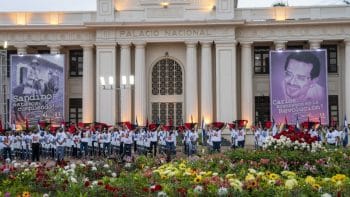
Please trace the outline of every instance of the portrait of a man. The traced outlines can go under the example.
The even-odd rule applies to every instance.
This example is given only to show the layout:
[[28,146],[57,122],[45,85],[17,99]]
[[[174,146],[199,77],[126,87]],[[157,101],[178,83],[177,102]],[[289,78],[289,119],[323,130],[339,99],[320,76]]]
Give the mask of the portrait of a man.
[[320,72],[320,62],[316,55],[311,52],[305,52],[301,53],[293,53],[288,56],[284,66],[285,72],[283,83],[283,87],[286,99],[318,99],[322,97],[324,93],[324,88],[317,83],[319,78]]
[[271,51],[270,54],[270,87],[271,117],[275,118],[277,122],[284,122],[286,117],[290,123],[294,123],[297,116],[301,122],[307,119],[314,120],[322,119],[322,122],[328,122],[328,87],[326,50],[301,50]]

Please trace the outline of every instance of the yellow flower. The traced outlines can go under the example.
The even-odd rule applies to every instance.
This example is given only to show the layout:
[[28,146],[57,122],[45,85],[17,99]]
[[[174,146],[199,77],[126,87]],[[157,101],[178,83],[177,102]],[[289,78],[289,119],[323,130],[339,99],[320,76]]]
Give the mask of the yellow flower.
[[254,174],[256,174],[257,173],[255,169],[251,168],[248,169],[249,173]]
[[282,171],[281,174],[286,177],[290,179],[297,177],[296,176],[296,174],[294,172],[290,171]]
[[254,180],[255,178],[256,177],[252,174],[248,173],[246,177],[245,176],[245,181]]
[[211,176],[212,175],[212,171],[208,171],[207,173],[206,171],[206,176]]
[[274,173],[272,173],[269,175],[269,179],[273,180],[277,180],[279,177],[280,176]]
[[202,181],[202,177],[203,176],[199,175],[195,177],[193,181],[195,182],[193,183],[197,183],[197,184],[201,182]]
[[311,176],[307,176],[305,179],[305,181],[306,183],[311,185],[315,184],[316,180]]
[[228,179],[235,177],[234,176],[236,175],[232,174],[228,174],[225,176],[227,180]]
[[337,174],[330,179],[335,183],[339,181],[342,182],[347,178],[346,175],[342,174]]
[[236,190],[241,191],[242,191],[243,184],[237,179],[229,179],[230,185],[230,186]]
[[182,162],[179,166],[179,169],[183,170],[186,169],[186,165],[183,163]]
[[30,197],[30,193],[26,191],[24,193],[23,191],[22,197]]
[[314,183],[313,185],[312,183],[312,187],[316,190],[319,191],[321,188],[322,187],[318,184]]
[[167,176],[165,175],[161,175],[160,178],[163,179],[167,179]]
[[291,190],[297,186],[298,184],[297,180],[295,179],[288,179],[285,183],[285,187],[290,190]]

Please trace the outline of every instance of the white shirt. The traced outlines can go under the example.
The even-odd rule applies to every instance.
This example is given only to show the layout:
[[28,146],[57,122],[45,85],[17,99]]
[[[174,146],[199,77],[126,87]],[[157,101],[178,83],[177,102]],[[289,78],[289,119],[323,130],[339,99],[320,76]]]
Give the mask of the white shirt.
[[245,139],[245,133],[244,129],[242,129],[238,131],[238,134],[237,141],[244,141]]
[[34,133],[31,135],[31,139],[32,143],[39,143],[40,139],[40,137],[39,133]]
[[211,141],[212,140],[214,142],[220,142],[221,140],[221,130],[215,131],[217,130],[213,130],[212,133]]
[[157,138],[158,134],[157,136],[157,131],[152,131],[148,134],[150,134],[150,141],[153,142],[157,142],[158,139]]
[[59,146],[64,146],[64,143],[67,137],[67,135],[63,132],[58,132],[56,135],[56,140],[57,138],[56,143],[56,145]]

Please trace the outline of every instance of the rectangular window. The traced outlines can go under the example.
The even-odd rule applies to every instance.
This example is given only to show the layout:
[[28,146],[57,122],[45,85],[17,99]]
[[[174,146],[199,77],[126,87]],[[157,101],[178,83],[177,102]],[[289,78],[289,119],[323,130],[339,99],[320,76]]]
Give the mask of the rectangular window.
[[327,50],[327,57],[328,73],[337,73],[337,45],[322,45],[321,48]]
[[338,99],[338,95],[329,95],[329,125],[334,126],[331,124],[338,125],[339,125],[339,112]]
[[254,70],[255,74],[268,74],[269,72],[269,55],[270,47],[266,46],[255,46],[254,49]]
[[156,123],[157,122],[159,121],[162,124],[169,124],[170,120],[171,121],[173,125],[179,125],[182,123],[183,119],[182,113],[183,113],[182,107],[182,103],[181,102],[173,103],[167,103],[163,102],[157,103],[159,102],[154,102],[151,104],[152,110],[152,122]]
[[258,124],[259,122],[259,120],[262,124],[267,121],[270,121],[270,100],[269,96],[256,96],[255,99],[255,124]]
[[83,51],[81,50],[70,50],[69,53],[69,75],[72,77],[81,77],[83,74]]
[[82,122],[82,99],[80,98],[72,98],[70,99],[69,100],[69,122],[75,123]]
[[7,50],[7,77],[10,77],[11,67],[10,68],[11,64],[11,55],[15,55],[17,54],[17,50]]

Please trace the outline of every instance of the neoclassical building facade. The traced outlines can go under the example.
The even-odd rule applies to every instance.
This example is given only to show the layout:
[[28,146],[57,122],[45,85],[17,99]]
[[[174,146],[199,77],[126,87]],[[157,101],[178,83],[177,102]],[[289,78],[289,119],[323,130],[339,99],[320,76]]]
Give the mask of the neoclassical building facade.
[[[236,8],[236,1],[226,0],[139,0],[97,0],[97,12],[54,12],[46,13],[24,12],[0,13],[0,41],[8,41],[7,54],[9,58],[11,54],[39,54],[44,53],[65,54],[66,81],[65,114],[67,121],[100,122],[111,124],[122,121],[137,121],[140,125],[145,124],[145,120],[167,122],[170,118],[176,125],[183,121],[206,122],[221,121],[228,122],[238,119],[248,120],[248,125],[270,119],[269,99],[269,51],[283,49],[328,49],[328,88],[330,116],[336,121],[342,120],[345,114],[350,115],[350,6],[298,7]],[[3,104],[9,95],[3,90]],[[1,77],[7,81],[12,77],[8,74]],[[7,114],[6,109],[2,108],[2,114]],[[135,77],[129,81],[130,75]],[[6,83],[1,84],[7,88]]]

